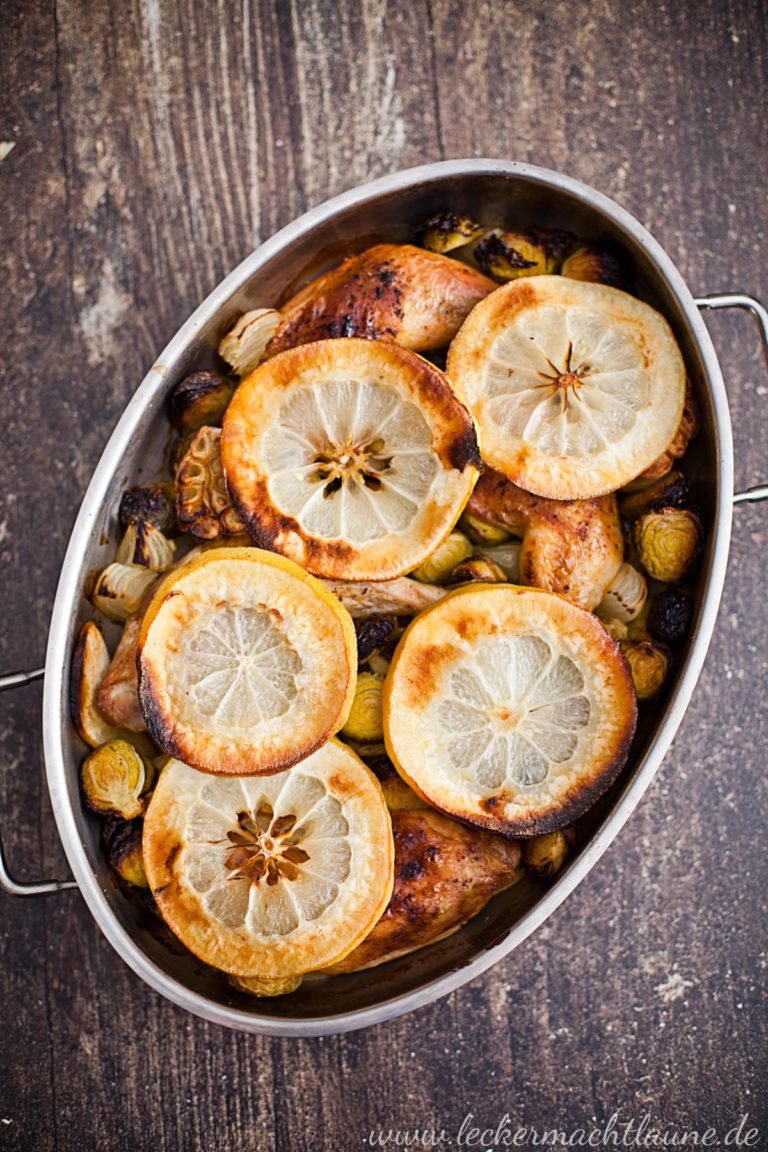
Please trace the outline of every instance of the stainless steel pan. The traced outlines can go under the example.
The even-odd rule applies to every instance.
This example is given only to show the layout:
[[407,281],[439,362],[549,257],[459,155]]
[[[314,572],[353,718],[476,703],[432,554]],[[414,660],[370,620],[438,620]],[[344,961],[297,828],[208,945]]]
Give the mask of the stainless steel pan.
[[[124,960],[152,987],[180,1006],[211,1021],[248,1031],[279,1035],[308,1036],[340,1032],[377,1023],[427,1003],[463,985],[517,947],[578,884],[615,837],[643,795],[670,744],[696,684],[712,634],[725,575],[734,501],[766,499],[768,487],[733,495],[733,451],[727,398],[717,359],[699,309],[736,307],[749,310],[757,320],[768,359],[768,313],[758,302],[743,294],[694,298],[666,253],[635,219],[609,199],[585,185],[551,171],[512,162],[471,160],[432,164],[391,175],[344,194],[307,213],[266,242],[224,280],[181,328],[146,376],[115,429],[91,481],[72,534],[54,604],[45,669],[2,677],[0,687],[12,688],[45,675],[43,715],[46,770],[53,809],[74,881],[18,884],[10,877],[0,850],[0,886],[13,895],[26,896],[78,887],[102,931]],[[192,369],[217,365],[216,344],[240,313],[251,307],[277,302],[297,280],[381,239],[408,241],[424,218],[443,208],[457,209],[488,223],[531,221],[571,229],[588,240],[611,243],[631,269],[636,293],[662,311],[676,332],[703,409],[702,431],[685,460],[710,532],[698,579],[697,611],[690,639],[674,681],[663,701],[643,718],[630,762],[617,783],[580,822],[578,852],[551,888],[525,880],[493,900],[484,911],[453,937],[381,968],[303,986],[291,996],[253,1003],[231,989],[224,977],[198,962],[117,887],[100,852],[98,822],[82,809],[77,774],[84,751],[70,721],[68,707],[69,664],[74,639],[90,608],[81,593],[87,574],[112,559],[116,536],[116,510],[123,487],[150,477],[160,465],[167,429],[164,402],[172,386]]]

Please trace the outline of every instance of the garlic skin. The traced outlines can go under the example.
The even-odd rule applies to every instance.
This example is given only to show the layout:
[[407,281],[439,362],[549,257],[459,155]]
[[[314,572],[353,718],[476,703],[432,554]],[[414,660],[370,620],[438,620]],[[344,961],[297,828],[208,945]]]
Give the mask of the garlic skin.
[[253,309],[242,315],[220,343],[218,353],[241,379],[251,373],[261,362],[268,344],[280,325],[283,316],[276,309],[268,308]]
[[608,585],[603,599],[596,609],[596,613],[604,622],[617,621],[627,624],[640,615],[647,598],[648,586],[645,577],[631,564],[623,562]]
[[115,558],[116,562],[125,565],[142,567],[157,573],[166,572],[173,564],[176,547],[175,543],[167,538],[156,528],[139,517],[128,526],[117,550]]

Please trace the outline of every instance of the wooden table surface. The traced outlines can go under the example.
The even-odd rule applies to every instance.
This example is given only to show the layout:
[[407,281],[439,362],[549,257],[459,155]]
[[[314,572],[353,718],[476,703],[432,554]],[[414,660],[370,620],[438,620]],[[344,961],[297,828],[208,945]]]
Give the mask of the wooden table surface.
[[[306,208],[371,177],[440,157],[495,156],[530,161],[577,176],[615,198],[654,232],[696,293],[739,289],[768,297],[766,249],[766,7],[757,0],[514,2],[229,0],[7,0],[2,5],[1,139],[16,145],[0,164],[4,316],[0,525],[3,604],[2,667],[40,664],[59,570],[77,507],[112,426],[149,365],[188,313],[246,253]],[[420,1012],[357,1034],[298,1042],[238,1035],[185,1015],[142,984],[108,947],[77,893],[24,901],[2,897],[2,996],[0,1147],[24,1150],[346,1150],[364,1147],[372,1130],[444,1129],[453,1143],[466,1113],[494,1128],[507,1111],[515,1123],[572,1130],[620,1111],[622,1119],[727,1132],[746,1112],[767,1147],[765,1012],[766,611],[767,509],[743,506],[736,513],[730,566],[719,620],[704,672],[673,748],[631,822],[578,890],[538,933],[486,976]],[[3,840],[16,873],[31,878],[66,872],[42,778],[39,688],[3,697],[1,786]],[[767,377],[750,318],[733,312],[710,321],[731,397],[740,487],[766,480]]]

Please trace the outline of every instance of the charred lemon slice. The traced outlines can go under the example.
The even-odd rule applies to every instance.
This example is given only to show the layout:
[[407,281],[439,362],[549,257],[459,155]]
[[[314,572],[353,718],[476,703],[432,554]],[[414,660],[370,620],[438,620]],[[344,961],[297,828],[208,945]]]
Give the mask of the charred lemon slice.
[[444,374],[414,353],[388,341],[340,338],[289,349],[261,365],[240,386],[227,411],[222,432],[222,457],[229,493],[255,542],[284,554],[320,576],[353,580],[383,580],[397,577],[418,566],[437,547],[453,527],[473,488],[480,462],[474,426],[468,411],[456,398]]
[[485,460],[520,486],[539,495],[557,499],[587,498],[616,490],[645,470],[672,442],[681,419],[685,397],[685,368],[680,351],[666,320],[649,306],[613,287],[555,276],[519,279],[493,292],[475,307],[450,347],[447,372],[475,417]]
[[163,581],[145,614],[139,637],[139,698],[149,731],[165,752],[210,773],[242,775],[277,772],[308,756],[344,724],[354,693],[356,677],[356,643],[353,622],[338,600],[317,581],[289,560],[255,548],[210,549]]
[[172,759],[161,774],[144,820],[143,849],[147,878],[162,916],[184,944],[204,962],[234,975],[280,982],[340,960],[366,936],[389,902],[393,884],[394,850],[390,819],[379,783],[352,751],[334,739],[295,768],[271,777],[228,779],[212,777]]
[[636,721],[636,702],[629,669],[617,646],[594,615],[550,593],[504,585],[462,587],[415,618],[398,645],[384,689],[384,738],[391,759],[407,782],[430,803],[448,814],[508,835],[527,836],[554,830],[580,816],[610,784],[626,760]]

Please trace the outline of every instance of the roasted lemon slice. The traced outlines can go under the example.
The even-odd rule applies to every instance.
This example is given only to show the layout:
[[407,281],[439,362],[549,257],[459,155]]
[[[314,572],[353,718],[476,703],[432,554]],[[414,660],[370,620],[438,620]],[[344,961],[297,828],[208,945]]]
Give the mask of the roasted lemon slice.
[[625,762],[636,721],[636,700],[627,663],[596,617],[551,593],[505,585],[472,586],[458,589],[414,619],[397,648],[384,690],[384,736],[390,757],[405,780],[430,803],[446,813],[508,835],[525,836],[551,831],[577,818],[607,788]]
[[394,850],[390,819],[379,783],[353,752],[334,739],[295,768],[271,777],[224,779],[203,774],[177,760],[171,760],[161,774],[144,820],[143,843],[145,870],[160,913],[184,944],[204,962],[236,976],[281,981],[340,960],[366,936],[389,902],[393,884]]
[[139,637],[139,693],[142,710],[152,736],[166,752],[210,773],[244,775],[276,772],[298,762],[321,745],[344,724],[354,693],[356,678],[356,639],[350,615],[323,585],[287,559],[252,547],[209,550],[168,577],[157,591],[145,615]]
[[600,495],[617,489],[641,473],[667,448],[678,430],[685,398],[685,368],[680,351],[666,320],[649,306],[613,287],[555,276],[519,279],[493,292],[475,307],[450,347],[447,372],[475,417],[485,460],[526,490],[555,499],[574,499]]
[[382,580],[394,578],[418,566],[437,547],[452,528],[472,490],[480,463],[473,421],[439,370],[412,352],[387,341],[341,338],[310,344],[281,353],[256,369],[240,386],[227,411],[222,432],[222,456],[228,489],[249,532],[258,543],[288,556],[318,575],[351,580]]

